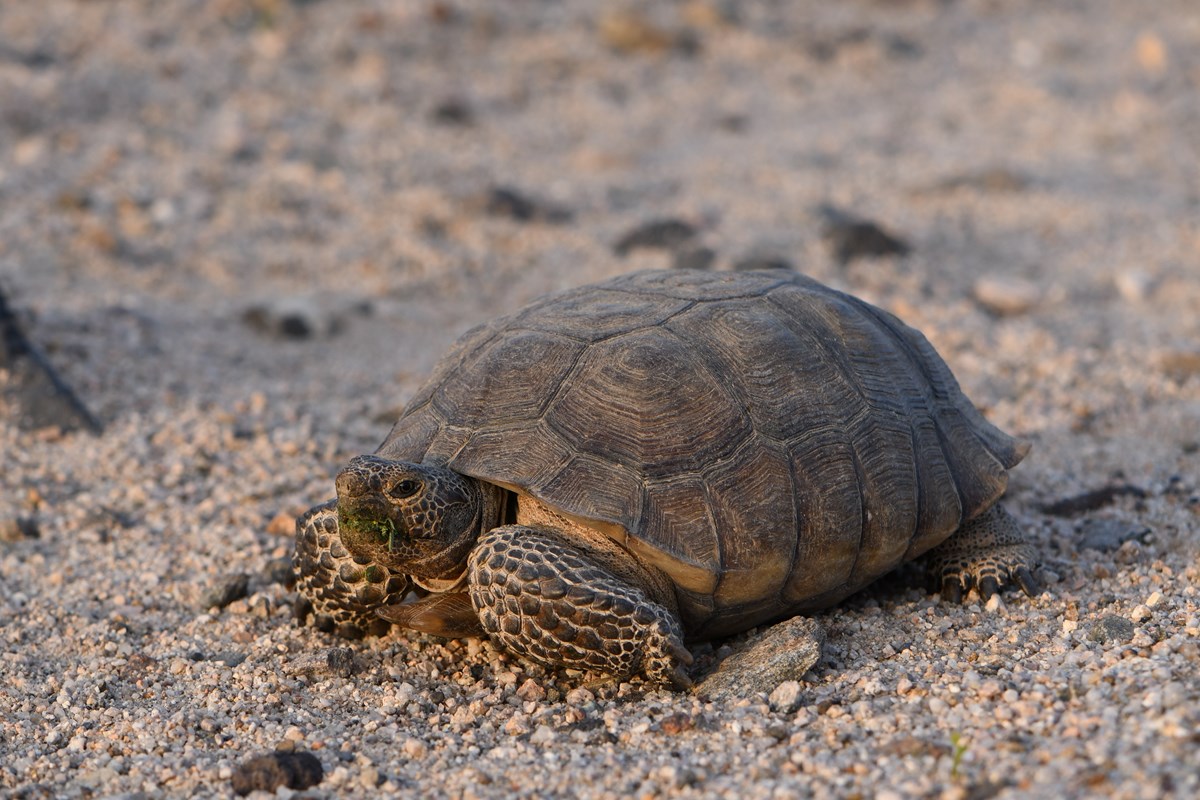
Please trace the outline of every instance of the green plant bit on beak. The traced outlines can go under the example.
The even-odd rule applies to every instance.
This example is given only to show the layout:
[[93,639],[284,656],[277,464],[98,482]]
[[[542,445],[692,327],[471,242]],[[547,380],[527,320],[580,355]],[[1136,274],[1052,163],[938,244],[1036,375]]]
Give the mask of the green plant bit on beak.
[[397,531],[397,527],[392,519],[386,517],[381,519],[356,515],[348,515],[341,523],[349,529],[376,534],[381,541],[387,541],[388,552],[394,551],[394,542]]

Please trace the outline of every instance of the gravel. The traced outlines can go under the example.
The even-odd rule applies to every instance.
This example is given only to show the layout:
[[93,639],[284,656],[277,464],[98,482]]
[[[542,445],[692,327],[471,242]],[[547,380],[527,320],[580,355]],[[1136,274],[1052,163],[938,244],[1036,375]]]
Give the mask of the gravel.
[[[1200,795],[1200,283],[1199,14],[1191,0],[1086,3],[656,3],[602,12],[590,4],[323,3],[253,0],[190,3],[45,1],[6,4],[0,18],[0,285],[25,334],[103,423],[103,434],[19,426],[21,407],[0,397],[0,797],[231,797],[240,766],[262,753],[312,754],[323,778],[294,796],[564,797],[1179,798]],[[440,353],[463,330],[543,293],[644,267],[669,267],[681,244],[700,245],[712,270],[761,253],[889,309],[927,333],[990,420],[1034,442],[1005,499],[1040,548],[1045,594],[943,605],[911,566],[820,615],[826,646],[811,669],[720,700],[525,663],[483,641],[396,635],[347,643],[291,623],[291,595],[277,568],[291,550],[289,518],[330,497],[338,465],[376,446]],[[839,260],[822,236],[825,205],[886,226],[909,250]],[[659,220],[688,220],[696,236],[613,252],[621,237]],[[758,634],[693,646],[703,670],[756,645]],[[487,211],[492,188],[513,187],[545,215]],[[206,594],[241,574],[245,592]]]

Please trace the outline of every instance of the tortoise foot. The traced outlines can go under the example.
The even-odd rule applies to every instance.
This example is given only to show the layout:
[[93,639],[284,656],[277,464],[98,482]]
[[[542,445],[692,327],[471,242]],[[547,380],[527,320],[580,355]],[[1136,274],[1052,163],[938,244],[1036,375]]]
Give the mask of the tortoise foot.
[[960,530],[927,555],[927,570],[944,598],[959,603],[971,589],[975,587],[985,601],[1008,585],[1017,585],[1032,598],[1041,593],[1041,588],[1033,574],[1036,561],[1035,549],[1026,541],[1018,522],[1005,510],[997,504],[963,526]]
[[681,624],[665,607],[651,600],[642,589],[623,582],[587,551],[546,529],[517,525],[495,528],[481,537],[469,560],[469,591],[483,627],[494,640],[514,652],[545,665],[597,670],[621,677],[642,673],[650,680],[684,689],[692,684],[686,670],[693,657],[683,644]]
[[298,519],[293,562],[297,594],[294,611],[298,624],[310,622],[320,630],[351,639],[384,634],[391,625],[375,614],[376,610],[401,599],[408,590],[408,578],[381,565],[355,560],[343,546],[339,534],[336,500],[313,507]]

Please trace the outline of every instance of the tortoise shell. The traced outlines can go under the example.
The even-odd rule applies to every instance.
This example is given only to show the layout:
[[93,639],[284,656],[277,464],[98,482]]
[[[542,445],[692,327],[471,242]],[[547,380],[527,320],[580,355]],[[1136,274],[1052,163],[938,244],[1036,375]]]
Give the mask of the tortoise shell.
[[465,334],[441,361],[377,451],[385,458],[437,464],[537,499],[568,518],[600,530],[675,582],[684,627],[691,635],[720,635],[800,611],[830,606],[895,567],[927,551],[995,502],[1005,490],[1008,471],[1029,449],[987,422],[961,391],[949,369],[922,334],[877,307],[797,274],[779,270],[731,273],[674,271],[641,272],[548,296]]

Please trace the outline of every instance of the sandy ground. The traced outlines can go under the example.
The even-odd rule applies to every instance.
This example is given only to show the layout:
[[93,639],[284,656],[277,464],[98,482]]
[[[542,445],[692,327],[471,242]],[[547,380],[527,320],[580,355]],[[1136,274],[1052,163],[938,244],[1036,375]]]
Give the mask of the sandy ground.
[[[269,751],[313,753],[325,772],[311,796],[584,797],[1194,797],[1200,790],[1200,155],[1200,9],[1193,1],[730,3],[593,4],[408,2],[42,0],[0,5],[0,281],[24,327],[106,425],[103,435],[22,430],[15,400],[0,415],[0,796],[227,796],[244,760]],[[926,593],[911,570],[818,617],[829,636],[824,659],[799,686],[723,703],[523,664],[482,643],[393,636],[350,645],[292,625],[279,564],[290,554],[290,516],[331,495],[331,477],[349,456],[373,449],[440,352],[465,328],[547,291],[646,267],[699,262],[724,270],[750,257],[774,258],[888,308],[926,332],[994,423],[1035,443],[1006,500],[1042,551],[1046,595],[950,608]],[[873,220],[909,245],[908,254],[835,258],[822,203]],[[687,221],[698,233],[685,247],[616,253],[613,243],[638,226],[663,217]],[[244,573],[247,596],[215,610],[209,592]],[[742,643],[696,647],[711,662]]]

